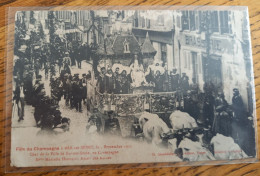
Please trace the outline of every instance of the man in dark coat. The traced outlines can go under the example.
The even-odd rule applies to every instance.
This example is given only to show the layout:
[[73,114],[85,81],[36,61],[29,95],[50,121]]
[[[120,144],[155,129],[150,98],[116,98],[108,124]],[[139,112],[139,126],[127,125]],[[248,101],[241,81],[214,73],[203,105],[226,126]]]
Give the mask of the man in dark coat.
[[155,83],[154,92],[163,92],[163,80],[164,82],[163,77],[161,74],[159,70],[157,70],[154,76],[154,78],[153,82]]
[[105,93],[106,89],[106,79],[105,70],[106,72],[105,67],[102,67],[101,70],[101,72],[98,77],[97,83],[97,87],[99,87],[99,91],[101,94]]
[[81,83],[77,77],[76,76],[76,80],[74,84],[73,85],[72,89],[74,105],[77,111],[82,112],[82,102],[83,88],[82,81]]
[[192,99],[191,95],[191,91],[187,91],[187,95],[188,96],[184,97],[184,111],[186,112],[197,121],[199,116],[199,112],[200,114],[198,104],[194,99]]
[[245,129],[249,122],[247,117],[246,112],[243,101],[238,89],[234,87],[233,91],[232,104],[232,108],[234,116],[234,119],[232,125],[232,136],[237,144],[244,148],[245,144],[245,139],[246,134]]
[[60,78],[55,78],[57,79],[52,79],[51,84],[51,96],[55,102],[55,104],[58,104],[61,99],[63,92],[63,87],[62,83],[63,83]]
[[204,119],[201,119],[200,123],[201,123],[208,127],[210,126],[212,128],[214,120],[214,96],[213,98],[212,94],[206,93],[204,94],[203,103],[202,113],[203,112],[202,118]]
[[106,81],[106,92],[110,94],[114,92],[115,81],[114,78],[112,71],[112,69],[108,69],[107,73],[105,77]]
[[86,104],[87,94],[87,79],[86,74],[82,74],[82,80],[81,80],[83,88],[82,93],[83,91],[82,97],[84,104]]
[[76,52],[76,61],[79,69],[80,68],[81,70],[81,63],[83,59],[82,57],[84,56],[81,54],[81,48],[77,48],[75,52]]
[[182,76],[180,80],[180,87],[183,92],[184,96],[185,94],[186,96],[187,90],[189,90],[189,77],[185,74],[187,73],[182,73]]
[[120,89],[120,93],[123,94],[127,94],[129,93],[130,85],[130,81],[131,83],[130,79],[131,79],[129,74],[128,76],[126,70],[123,70],[121,74],[120,75],[120,83],[119,81]]
[[41,68],[40,63],[40,58],[38,58],[35,60],[34,67],[36,77],[38,77],[39,76],[40,66]]
[[136,117],[134,117],[134,121],[131,128],[131,134],[130,136],[136,139],[137,139],[141,140],[143,136],[142,135],[143,131],[140,126],[139,121],[140,120]]
[[44,112],[45,111],[46,111],[43,107],[45,94],[46,94],[44,89],[44,85],[40,83],[40,80],[36,80],[36,82],[33,88],[33,94],[32,105],[35,109],[34,112],[34,116],[36,123],[36,124],[38,128],[41,124],[41,120],[43,116]]
[[64,90],[64,95],[65,103],[68,107],[69,103],[70,102],[72,108],[72,101],[69,101],[73,99],[71,99],[72,95],[72,76],[67,74],[64,79],[64,85],[63,83],[64,87],[63,86]]
[[19,117],[18,121],[21,122],[19,121],[24,120],[24,108],[25,104],[24,99],[24,88],[23,83],[19,84],[19,82],[14,92],[14,96],[13,99],[16,103],[18,108],[18,117]]
[[119,72],[119,68],[118,66],[115,70],[114,75],[113,73],[114,77],[115,84],[114,82],[115,85],[114,86],[114,93],[119,94],[121,93],[121,84],[120,86],[121,74]]
[[119,122],[117,118],[115,118],[115,116],[114,111],[108,111],[108,118],[105,122],[104,132],[105,134],[116,135],[121,136],[121,131]]
[[226,101],[223,93],[219,92],[217,97],[215,101],[216,113],[215,120],[213,124],[213,129],[215,133],[219,133],[224,135],[226,136],[230,136],[231,134],[231,121],[232,117],[230,111],[229,105],[228,105],[227,101]]
[[176,91],[178,89],[179,85],[179,75],[177,74],[177,70],[175,67],[171,73],[170,72],[169,81],[170,85],[168,86],[171,88],[168,88],[172,91]]
[[91,124],[95,124],[97,128],[97,131],[98,133],[102,131],[102,122],[100,114],[99,115],[98,110],[99,109],[95,108],[93,109],[93,113],[88,120],[89,125],[91,122]]
[[241,122],[242,124],[245,117],[245,110],[243,101],[238,89],[236,88],[234,88],[233,91],[232,103],[232,107],[234,112],[234,116],[236,119],[236,120]]
[[192,94],[197,95],[199,94],[199,86],[197,82],[196,84],[196,79],[194,78],[192,78],[192,84],[190,85],[190,89]]
[[24,79],[24,88],[25,100],[27,104],[31,104],[32,102],[33,85],[33,70],[29,70],[31,71],[28,71],[25,78]]

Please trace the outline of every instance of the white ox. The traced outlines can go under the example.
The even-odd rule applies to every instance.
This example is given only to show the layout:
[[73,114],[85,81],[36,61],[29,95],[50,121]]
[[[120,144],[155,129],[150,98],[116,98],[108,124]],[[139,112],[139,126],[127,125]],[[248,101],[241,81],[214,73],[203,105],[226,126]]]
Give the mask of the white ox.
[[184,138],[180,143],[178,147],[178,148],[182,149],[183,155],[183,159],[188,159],[190,161],[202,161],[211,160],[215,160],[215,158],[212,154],[207,148],[203,147],[201,143],[200,142],[196,142],[191,140],[187,138]]
[[185,128],[193,128],[198,127],[198,126],[194,118],[189,115],[188,113],[179,111],[178,109],[177,111],[175,111],[170,115],[169,120],[170,118],[170,122],[172,126],[173,131],[174,130],[177,130]]
[[202,145],[201,141],[193,141],[186,137],[184,137],[181,141],[177,147],[177,139],[175,138],[168,140],[169,146],[170,149],[174,152],[176,152],[177,148],[179,150],[178,152],[182,151],[180,152],[182,153],[176,153],[177,155],[178,156],[184,160],[193,161],[200,161],[215,160],[215,158],[211,152],[206,148]]
[[216,159],[221,160],[225,160],[238,159],[247,158],[248,157],[245,153],[239,146],[239,145],[234,142],[233,138],[229,137],[227,137],[221,134],[218,134],[212,138],[210,143],[214,145],[214,155]]
[[144,136],[146,141],[156,145],[158,145],[162,144],[161,134],[166,133],[168,133],[170,130],[165,122],[161,119],[160,119],[158,115],[146,112],[140,116],[139,121],[140,126],[143,131]]

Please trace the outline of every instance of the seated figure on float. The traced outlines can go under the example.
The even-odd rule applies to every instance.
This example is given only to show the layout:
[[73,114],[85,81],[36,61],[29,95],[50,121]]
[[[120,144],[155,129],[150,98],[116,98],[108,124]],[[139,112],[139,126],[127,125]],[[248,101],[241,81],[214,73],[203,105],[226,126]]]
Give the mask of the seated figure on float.
[[135,53],[134,58],[130,66],[130,73],[132,82],[131,85],[132,88],[134,93],[138,93],[140,88],[141,88],[143,92],[145,89],[143,88],[145,88],[149,89],[149,85],[146,80],[145,75],[144,67],[143,66],[140,56],[139,57],[137,53],[136,55]]
[[147,81],[150,85],[154,87],[153,90],[153,92],[161,92],[165,91],[163,89],[164,84],[163,86],[165,80],[164,79],[165,69],[166,68],[162,67],[162,61],[158,60],[154,60],[153,64],[148,66],[147,71],[145,73],[145,77]]

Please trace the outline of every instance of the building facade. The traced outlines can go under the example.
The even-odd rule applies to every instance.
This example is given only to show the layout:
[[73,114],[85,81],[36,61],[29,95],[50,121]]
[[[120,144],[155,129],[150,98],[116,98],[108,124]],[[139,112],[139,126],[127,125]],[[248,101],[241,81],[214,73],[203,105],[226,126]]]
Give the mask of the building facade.
[[247,89],[246,90],[248,79],[245,72],[245,57],[242,47],[242,31],[238,30],[242,28],[243,22],[241,21],[243,18],[243,13],[239,11],[230,11],[222,10],[206,11],[182,10],[182,11],[173,11],[173,22],[175,27],[174,44],[174,65],[180,74],[186,73],[189,78],[190,83],[194,82],[198,84],[202,92],[205,82],[211,82],[217,88],[219,92],[223,92],[228,103],[232,103],[233,88],[238,88],[247,107],[248,102]]
[[173,64],[174,58],[174,46],[173,48],[174,42],[174,31],[172,19],[172,15],[171,11],[153,12],[155,11],[136,11],[134,15],[134,19],[132,32],[136,37],[142,46],[146,38],[146,34],[148,33],[151,42],[153,46],[156,51],[156,53],[154,57],[155,62],[161,62],[162,66],[166,66],[167,70],[171,71],[174,67],[174,62]]

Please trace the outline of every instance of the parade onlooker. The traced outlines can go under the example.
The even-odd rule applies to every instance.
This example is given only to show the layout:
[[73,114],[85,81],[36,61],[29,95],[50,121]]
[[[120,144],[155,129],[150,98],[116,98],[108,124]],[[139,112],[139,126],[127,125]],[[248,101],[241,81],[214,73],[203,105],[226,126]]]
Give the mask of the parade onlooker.
[[193,99],[192,98],[192,94],[191,96],[192,92],[191,91],[187,91],[187,95],[188,96],[184,97],[184,112],[186,112],[197,121],[199,116],[200,110],[199,112],[199,108],[197,102]]
[[199,86],[197,82],[196,84],[196,78],[192,78],[192,84],[190,85],[190,89],[192,94],[197,95],[199,94]]
[[39,75],[39,71],[41,66],[40,65],[40,61],[39,63],[40,59],[38,57],[34,62],[34,67],[36,79]]
[[64,86],[64,94],[65,104],[68,106],[70,104],[72,108],[72,84],[71,79],[72,79],[71,75],[67,74],[66,76],[65,74],[64,80],[65,78],[65,83],[63,84]]
[[63,55],[62,51],[58,50],[58,55],[57,62],[59,70],[59,74],[60,73],[63,65]]
[[245,118],[245,110],[243,101],[238,89],[236,88],[234,88],[233,91],[232,103],[232,107],[234,112],[234,117],[239,121],[242,123],[243,123],[243,121]]
[[28,70],[26,73],[26,75],[23,82],[24,86],[24,90],[25,100],[27,104],[31,104],[32,96],[31,97],[33,90],[33,70]]
[[48,79],[49,71],[49,65],[50,64],[46,63],[44,65],[45,79],[46,81]]
[[[245,141],[244,143],[247,134],[246,133],[245,129],[248,125],[249,123],[248,116],[246,113],[246,112],[243,101],[238,89],[234,87],[233,91],[232,104],[232,108],[234,116],[234,120],[232,123],[232,136],[234,139],[241,147],[246,148]],[[249,151],[248,153],[250,153]]]
[[206,93],[204,94],[204,98],[202,98],[203,102],[202,114],[202,118],[198,122],[204,126],[211,128],[213,127],[214,117],[214,96],[213,98],[212,94]]
[[177,70],[175,67],[170,73],[170,77],[169,75],[170,81],[169,79],[170,86],[169,90],[174,91],[176,91],[178,89],[179,85],[179,75],[177,74]]
[[118,66],[115,70],[114,75],[115,78],[117,79],[120,74],[119,71],[120,70]]
[[101,70],[100,74],[98,76],[97,82],[96,86],[99,88],[99,92],[103,94],[105,92],[106,88],[106,77],[105,73],[106,73],[105,67],[102,67]]
[[105,82],[106,86],[106,92],[110,94],[114,92],[114,88],[115,82],[113,74],[112,69],[109,68],[107,71],[105,78],[106,78]]
[[114,111],[108,111],[108,118],[105,122],[104,133],[107,134],[113,135],[117,135],[121,136],[121,131],[119,122],[117,118],[115,118],[115,116]]
[[142,136],[143,138],[142,134],[143,132],[141,128],[139,123],[139,119],[136,117],[134,117],[134,121],[131,128],[131,132],[130,136],[136,139],[140,139]]
[[99,133],[102,132],[102,127],[103,129],[102,124],[102,122],[100,114],[99,115],[98,110],[99,109],[95,108],[93,109],[93,113],[88,120],[88,126],[93,125],[95,125],[97,129],[98,134]]
[[80,49],[82,48],[76,48],[75,50],[76,54],[75,52],[76,56],[75,55],[76,59],[76,60],[78,68],[81,69],[81,63],[83,59],[82,57],[84,56],[81,54],[81,50]]
[[130,79],[131,79],[129,74],[128,76],[126,70],[123,70],[121,74],[120,73],[119,89],[121,94],[127,94],[129,93],[130,83],[131,82]]
[[42,106],[42,104],[44,101],[44,97],[46,93],[45,92],[44,85],[41,81],[40,79],[37,79],[34,86],[33,85],[32,101],[32,105],[35,109],[34,112],[34,116],[36,123],[37,127],[39,127],[41,122],[41,119],[44,114],[43,114],[45,110]]
[[159,70],[158,69],[155,73],[153,80],[154,84],[155,82],[154,92],[163,92],[163,85],[164,79]]
[[229,106],[226,100],[225,101],[224,93],[219,92],[217,97],[215,100],[215,106],[216,112],[215,119],[213,125],[213,129],[215,133],[219,133],[224,135],[226,136],[230,136],[231,132],[231,114],[229,108]]
[[69,52],[65,52],[65,57],[63,59],[63,65],[65,66],[66,65],[71,66],[71,59],[69,55]]
[[183,92],[184,95],[186,95],[186,94],[189,89],[189,77],[185,74],[187,73],[182,73],[182,76],[180,80],[180,87]]
[[24,99],[24,87],[23,83],[18,83],[16,88],[14,92],[14,96],[13,99],[15,101],[18,108],[18,118],[19,116],[18,122],[21,122],[19,121],[24,120],[24,108],[25,104]]
[[81,80],[83,88],[83,92],[82,97],[83,103],[86,104],[87,94],[87,78],[86,74],[82,74],[82,79]]
[[88,71],[88,74],[86,75],[86,79],[89,80],[91,79],[91,71]]
[[72,90],[73,106],[75,107],[77,111],[82,112],[82,100],[83,90],[83,86],[81,82],[79,80],[79,74],[75,74],[73,78],[72,89]]
[[121,76],[119,72],[119,68],[118,66],[115,70],[114,75],[114,93],[119,94],[120,94],[120,88],[121,90],[120,85],[120,76]]

